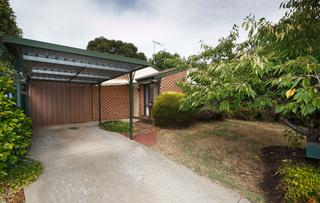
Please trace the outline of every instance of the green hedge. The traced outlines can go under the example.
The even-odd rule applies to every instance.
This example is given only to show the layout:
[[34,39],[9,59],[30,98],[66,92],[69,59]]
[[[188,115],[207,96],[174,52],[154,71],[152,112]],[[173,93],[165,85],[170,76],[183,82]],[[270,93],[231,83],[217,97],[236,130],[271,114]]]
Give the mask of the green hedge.
[[191,124],[195,117],[195,112],[193,111],[181,111],[180,108],[180,103],[184,96],[184,94],[175,92],[164,92],[159,95],[156,99],[153,106],[152,111],[153,118],[156,126],[165,127],[185,127]]
[[10,70],[0,63],[0,178],[6,176],[8,171],[11,166],[15,164],[27,154],[27,150],[31,143],[31,120],[28,118],[26,116],[21,109],[17,108],[13,99],[7,97],[8,93],[13,93],[15,90],[14,85],[14,81],[11,79]]
[[302,164],[295,165],[289,162],[283,165],[279,172],[281,176],[281,187],[285,192],[285,197],[288,202],[308,202],[306,201],[315,202],[320,202],[320,169],[313,166]]
[[1,63],[0,64],[0,202],[4,201],[12,196],[26,186],[37,179],[40,174],[41,174],[42,168],[40,163],[31,159],[26,158],[28,148],[30,147],[31,141],[31,120],[25,115],[21,109],[17,108],[13,99],[8,96],[15,92],[13,71]]
[[106,121],[102,123],[101,124],[101,128],[105,129],[104,130],[116,132],[122,133],[124,132],[128,132],[129,130],[129,124],[128,122],[118,121]]

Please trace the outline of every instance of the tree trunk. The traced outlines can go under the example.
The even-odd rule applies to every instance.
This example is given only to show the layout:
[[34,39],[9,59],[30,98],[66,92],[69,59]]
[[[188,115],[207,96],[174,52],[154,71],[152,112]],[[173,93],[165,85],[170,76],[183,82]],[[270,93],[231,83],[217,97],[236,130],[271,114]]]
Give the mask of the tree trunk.
[[308,129],[304,127],[298,126],[298,125],[283,117],[279,118],[290,128],[299,133],[306,136],[308,142],[316,143],[320,143],[320,128],[318,127],[316,128],[314,123],[314,119],[311,120],[310,123],[309,129]]

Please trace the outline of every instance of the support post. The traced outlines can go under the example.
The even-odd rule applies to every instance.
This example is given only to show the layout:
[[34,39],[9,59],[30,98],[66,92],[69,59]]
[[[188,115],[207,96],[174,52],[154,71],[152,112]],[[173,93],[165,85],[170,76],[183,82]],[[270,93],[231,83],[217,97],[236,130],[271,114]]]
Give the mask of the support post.
[[98,86],[98,105],[99,119],[99,128],[101,124],[101,83],[99,83]]
[[130,107],[129,108],[130,116],[129,121],[130,119],[129,124],[129,129],[130,139],[133,139],[133,106],[132,108],[133,104],[133,87],[132,83],[133,81],[133,77],[132,72],[130,72],[129,77],[129,105]]
[[21,83],[20,85],[21,80],[20,73],[21,75],[20,71],[21,71],[22,60],[20,56],[18,56],[17,60],[16,58],[16,62],[15,66],[17,75],[16,80],[16,103],[17,107],[21,107]]

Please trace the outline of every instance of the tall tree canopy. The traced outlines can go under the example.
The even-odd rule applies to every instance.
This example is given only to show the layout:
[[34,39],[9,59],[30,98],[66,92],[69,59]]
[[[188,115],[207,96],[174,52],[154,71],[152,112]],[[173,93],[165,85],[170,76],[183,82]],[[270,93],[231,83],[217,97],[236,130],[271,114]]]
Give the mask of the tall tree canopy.
[[160,51],[156,53],[152,56],[151,62],[153,66],[154,67],[160,70],[163,70],[171,68],[176,68],[180,63],[180,62],[182,59],[179,54],[176,53],[172,54],[170,52],[164,51]]
[[[21,36],[22,34],[22,30],[17,26],[16,22],[16,18],[12,9],[11,8],[8,0],[0,0],[0,39],[5,35]],[[2,40],[0,40],[0,60],[3,62],[7,61],[9,57],[8,54],[7,50],[5,48],[2,43]]]
[[195,84],[180,84],[183,89],[188,93],[181,108],[196,108],[208,103],[221,111],[240,109],[270,109],[280,114],[283,121],[290,127],[296,131],[307,136],[309,142],[319,142],[320,134],[320,123],[319,119],[320,111],[320,7],[320,1],[310,0],[289,0],[280,5],[280,9],[287,9],[286,13],[277,23],[273,23],[263,18],[258,20],[253,16],[248,16],[242,26],[248,31],[248,40],[242,43],[236,43],[238,36],[237,26],[234,28],[229,36],[220,40],[220,44],[216,47],[202,46],[203,52],[199,55],[191,57],[190,67],[198,68],[195,72],[191,73],[191,78]]
[[138,49],[134,44],[121,41],[122,40],[111,40],[107,39],[104,37],[98,37],[93,40],[89,41],[87,47],[88,50],[96,51],[100,52],[104,52],[112,54],[120,55],[128,57],[135,58],[143,60],[146,60],[146,57],[144,53],[140,52],[138,52]]

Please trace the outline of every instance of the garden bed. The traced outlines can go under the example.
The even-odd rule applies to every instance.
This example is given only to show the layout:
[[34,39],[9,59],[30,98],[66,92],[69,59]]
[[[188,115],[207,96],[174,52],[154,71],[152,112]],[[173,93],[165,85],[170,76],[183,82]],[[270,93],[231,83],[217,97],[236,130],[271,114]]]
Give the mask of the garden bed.
[[305,150],[301,148],[295,148],[295,149],[287,147],[281,146],[271,146],[262,149],[261,153],[263,161],[265,165],[265,168],[263,176],[263,181],[261,187],[265,193],[266,199],[267,197],[268,202],[281,202],[284,196],[284,192],[279,187],[280,177],[277,173],[279,169],[283,163],[283,160],[290,160],[294,163],[301,164],[306,164],[315,166],[319,167],[320,165],[319,161],[312,159],[305,159]]
[[33,182],[39,177],[42,172],[42,166],[40,162],[33,160],[29,158],[24,159],[19,161],[13,166],[12,165],[8,171],[8,174],[0,179],[0,202],[4,201],[7,203],[20,203],[25,202],[24,192],[23,188],[27,186]]
[[282,202],[283,194],[278,187],[279,183],[279,177],[276,172],[281,164],[283,159],[292,159],[296,161],[314,164],[318,165],[316,161],[305,160],[305,151],[302,149],[293,149],[286,146],[286,141],[283,135],[284,126],[276,123],[253,122],[234,120],[227,120],[223,122],[205,122],[196,124],[186,129],[162,129],[158,136],[158,142],[151,147],[177,162],[190,168],[200,175],[206,176],[212,180],[217,181],[226,186],[237,190],[253,202]]
[[[157,139],[158,133],[160,129],[151,124],[142,122],[134,122],[133,125],[133,139],[141,144],[147,145],[147,146],[155,144],[157,141]],[[127,132],[123,132],[125,133],[121,133],[127,137],[129,137],[129,133]]]

